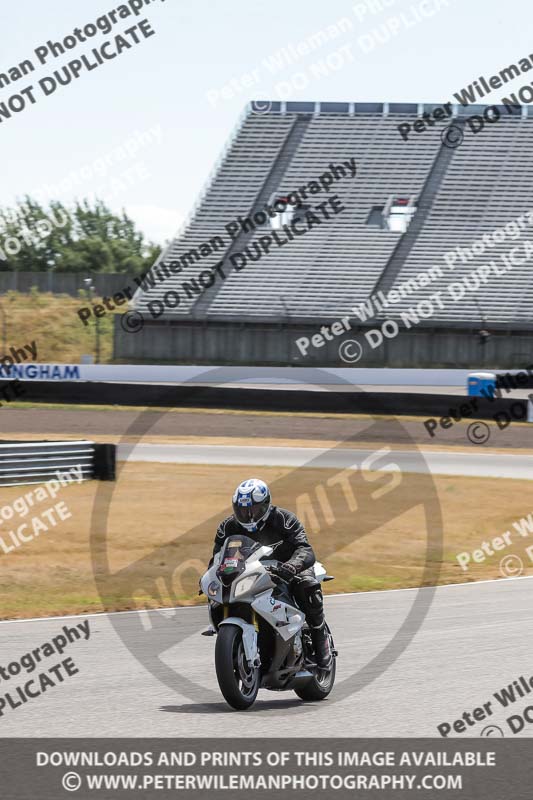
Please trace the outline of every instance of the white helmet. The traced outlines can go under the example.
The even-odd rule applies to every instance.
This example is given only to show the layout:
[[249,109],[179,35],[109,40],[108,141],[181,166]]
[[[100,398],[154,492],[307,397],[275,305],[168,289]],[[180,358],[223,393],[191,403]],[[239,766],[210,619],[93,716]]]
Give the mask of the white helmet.
[[265,482],[256,478],[252,478],[242,482],[236,489],[232,499],[233,509],[234,515],[240,525],[250,532],[254,532],[262,529],[265,524],[272,507],[269,488]]

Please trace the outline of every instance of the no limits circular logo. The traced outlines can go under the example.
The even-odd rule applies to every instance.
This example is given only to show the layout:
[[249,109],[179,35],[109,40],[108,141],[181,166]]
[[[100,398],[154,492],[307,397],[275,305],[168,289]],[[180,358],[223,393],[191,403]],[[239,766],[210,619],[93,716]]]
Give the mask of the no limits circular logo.
[[[158,680],[172,690],[196,702],[201,695],[203,704],[221,704],[221,695],[195,680],[196,669],[172,667],[165,662],[163,654],[204,630],[208,621],[206,608],[200,625],[191,624],[192,616],[179,609],[179,596],[196,594],[199,579],[206,569],[216,529],[225,514],[210,515],[172,541],[157,546],[148,554],[120,569],[112,570],[107,539],[116,483],[99,482],[92,514],[90,539],[94,578],[103,606],[109,611],[115,611],[111,598],[120,596],[136,609],[138,597],[151,597],[161,607],[170,605],[177,609],[123,614],[111,614],[109,618],[116,632],[135,658]],[[361,449],[361,467],[351,466],[351,481],[357,480],[357,502],[348,529],[343,530],[340,541],[333,536],[334,523],[321,529],[319,537],[311,537],[318,559],[326,564],[336,553],[373,534],[411,510],[421,512],[425,536],[425,562],[421,570],[418,591],[414,592],[401,622],[378,652],[368,657],[360,650],[354,666],[343,663],[344,679],[336,683],[329,702],[338,702],[369,685],[392,665],[408,647],[425,619],[432,602],[441,567],[443,534],[440,504],[433,478],[422,454],[411,440],[415,464],[409,467],[418,474],[407,492],[404,488],[404,476],[391,448],[379,448],[373,454]],[[299,490],[311,495],[318,492],[317,468],[337,471],[331,480],[342,481],[347,471],[343,457],[347,444],[361,445],[356,432],[332,448],[311,454],[307,462],[269,483],[273,498],[293,492],[296,473],[299,480]],[[149,441],[150,431],[170,412],[143,410],[136,417],[120,441],[132,451],[142,440]],[[180,496],[179,487],[173,485],[169,491],[168,515],[186,514],[188,496]],[[364,434],[366,441],[383,441],[382,419],[370,419]],[[406,431],[398,419],[387,419],[387,435],[389,442],[400,436],[405,441]],[[170,408],[175,403],[176,387],[162,387],[161,396],[153,406]],[[180,405],[201,406],[197,386],[189,385],[188,398],[180,397]],[[229,384],[225,368],[205,368],[211,374],[211,384]],[[139,527],[142,537],[139,546],[143,547],[150,542],[150,523],[145,519]],[[309,383],[319,385],[326,383],[326,373],[316,368]],[[283,384],[283,373],[272,368],[264,379]],[[358,388],[341,379],[352,389],[356,413]],[[304,712],[311,707],[303,705],[290,709],[290,714]],[[206,531],[210,532],[209,543],[200,548],[197,543],[205,540]],[[353,619],[353,637],[357,641],[357,620]],[[161,602],[163,586],[170,603]],[[391,487],[383,500],[384,486],[388,480]],[[146,508],[150,507],[150,494],[147,488]],[[377,399],[376,414],[381,414]],[[184,558],[186,552],[195,554]],[[261,471],[254,465],[253,472]]]

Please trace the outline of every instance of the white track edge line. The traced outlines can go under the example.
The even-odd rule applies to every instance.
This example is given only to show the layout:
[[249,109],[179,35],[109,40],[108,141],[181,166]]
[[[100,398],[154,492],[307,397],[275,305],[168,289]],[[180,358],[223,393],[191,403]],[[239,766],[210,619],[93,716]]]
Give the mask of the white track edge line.
[[[153,609],[145,609],[109,612],[95,612],[83,614],[8,620],[0,620],[0,625],[33,622],[56,621],[54,620],[105,617],[119,614],[121,615],[145,613],[155,613],[165,611],[187,610],[204,608],[205,605],[165,607]],[[522,580],[533,579],[533,575],[510,578],[502,578],[446,584],[436,586],[418,587],[410,587],[397,589],[379,590],[373,590],[358,592],[349,592],[324,595],[325,599],[336,597],[364,596],[371,594],[381,594],[397,592],[418,591],[422,589],[428,590],[433,589],[437,590],[461,586],[476,586],[489,583],[508,583]]]

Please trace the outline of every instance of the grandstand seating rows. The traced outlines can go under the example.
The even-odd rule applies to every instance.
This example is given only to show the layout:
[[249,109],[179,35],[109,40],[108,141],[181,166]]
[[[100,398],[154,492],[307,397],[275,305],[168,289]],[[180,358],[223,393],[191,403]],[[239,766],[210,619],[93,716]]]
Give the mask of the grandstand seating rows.
[[[528,237],[527,230],[516,243],[508,237],[463,264],[459,258],[453,271],[446,266],[443,255],[458,245],[465,249],[484,234],[494,231],[533,207],[533,120],[519,115],[505,116],[476,135],[465,125],[464,142],[452,151],[440,141],[445,121],[403,141],[396,126],[407,119],[414,121],[414,113],[384,113],[381,106],[358,107],[356,114],[336,111],[302,112],[288,108],[257,115],[250,108],[186,227],[162,256],[163,262],[177,259],[216,235],[222,236],[228,247],[202,259],[135,298],[136,307],[142,311],[151,300],[162,298],[169,289],[177,289],[182,300],[177,308],[166,308],[163,318],[284,321],[327,320],[353,314],[351,310],[381,287],[384,291],[403,285],[436,264],[443,268],[443,276],[386,309],[380,316],[394,317],[439,290],[446,308],[436,308],[431,324],[459,324],[476,320],[503,324],[532,322],[533,284],[531,264],[526,261],[500,277],[495,275],[477,292],[468,292],[462,301],[450,302],[447,291],[450,281],[458,282],[474,269],[493,260],[503,269],[500,255]],[[329,195],[337,194],[346,210],[283,247],[274,247],[260,261],[249,262],[243,270],[231,272],[202,295],[184,293],[182,286],[229,255],[252,245],[271,230],[269,223],[231,243],[223,227],[239,215],[248,217],[274,195],[283,196],[323,174],[330,163],[338,164],[353,157],[358,165],[356,179],[344,178],[335,183]],[[372,208],[384,206],[392,196],[417,197],[421,206],[405,234],[366,224]],[[325,193],[312,196],[313,205],[327,199]]]

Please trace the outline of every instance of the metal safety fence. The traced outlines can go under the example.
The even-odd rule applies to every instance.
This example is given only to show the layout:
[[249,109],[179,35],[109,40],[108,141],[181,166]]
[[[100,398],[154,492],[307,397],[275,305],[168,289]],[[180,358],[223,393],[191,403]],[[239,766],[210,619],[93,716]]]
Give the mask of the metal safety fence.
[[86,440],[60,441],[0,441],[0,486],[15,486],[41,483],[61,473],[68,473],[71,468],[76,467],[83,480],[99,479],[104,480],[115,480],[116,445],[102,444]]

